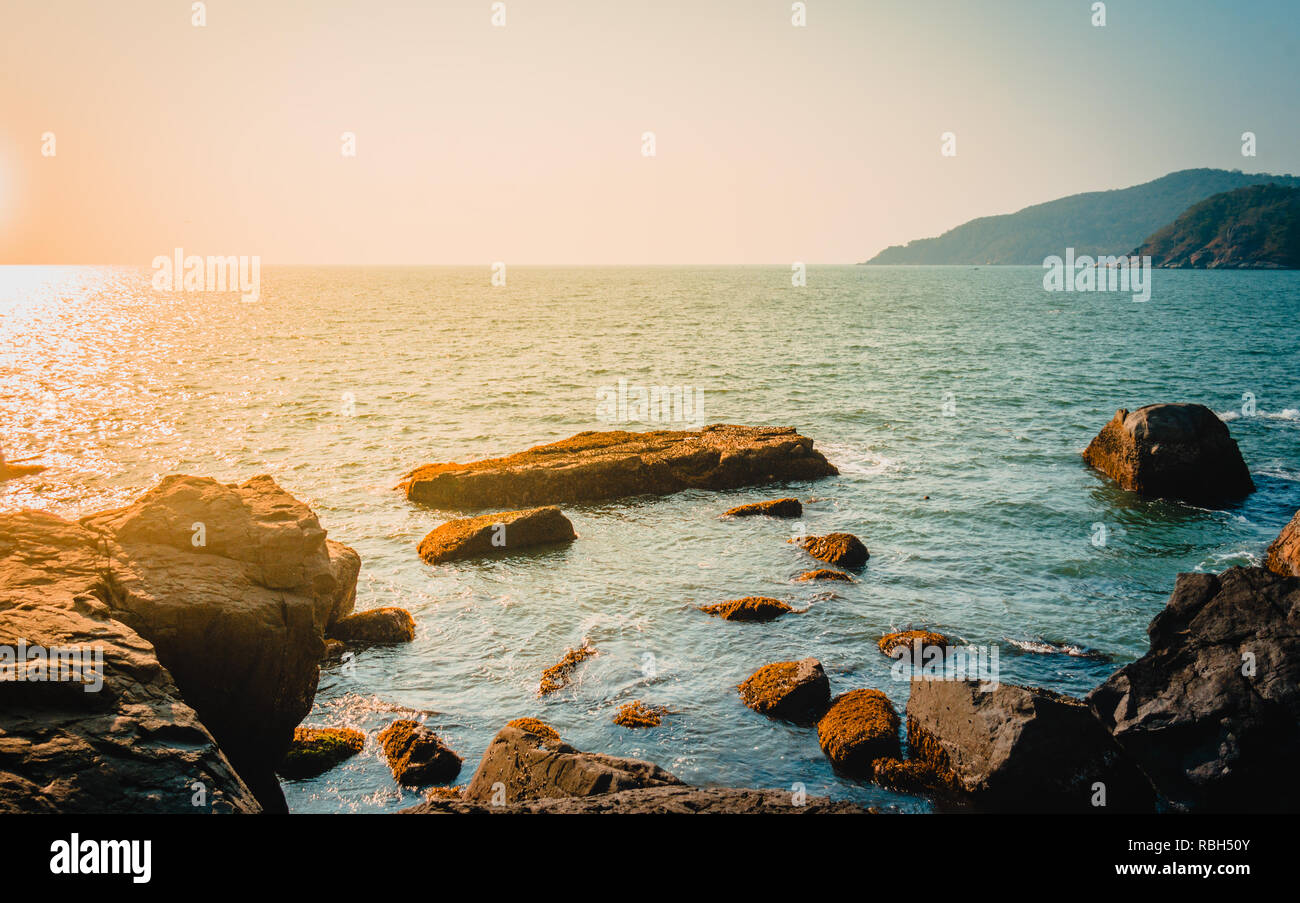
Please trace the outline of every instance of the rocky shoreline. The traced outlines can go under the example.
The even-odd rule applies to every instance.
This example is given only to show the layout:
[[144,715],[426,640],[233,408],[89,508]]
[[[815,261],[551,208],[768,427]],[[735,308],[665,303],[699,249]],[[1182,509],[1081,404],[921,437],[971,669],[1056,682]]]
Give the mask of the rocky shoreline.
[[[103,662],[74,681],[50,678],[50,663],[23,658],[0,684],[0,812],[285,812],[278,775],[320,774],[357,753],[366,741],[360,732],[302,725],[315,697],[322,660],[376,643],[410,642],[416,627],[409,613],[392,606],[354,613],[360,556],[329,538],[313,512],[265,475],[235,485],[179,474],[167,477],[130,505],[70,521],[32,510],[0,515],[0,648],[99,648]],[[763,665],[733,691],[744,706],[810,730],[839,774],[978,811],[1288,811],[1300,807],[1300,788],[1289,766],[1300,746],[1300,512],[1265,554],[1267,566],[1179,576],[1168,603],[1150,624],[1150,652],[1116,671],[1084,700],[1037,688],[933,677],[918,669],[922,656],[950,648],[946,636],[916,628],[880,637],[879,651],[914,668],[904,717],[877,688],[833,688],[814,657]],[[502,459],[419,468],[401,482],[408,499],[446,509],[533,506],[447,522],[426,535],[418,553],[429,567],[538,546],[563,546],[581,540],[556,504],[816,479],[838,471],[793,429],[716,426],[689,433],[586,433]],[[413,813],[854,813],[866,809],[784,790],[692,787],[653,763],[576,750],[543,721],[518,717],[499,729],[465,787],[435,786]],[[1248,470],[1222,422],[1197,405],[1157,405],[1117,414],[1085,451],[1084,460],[1135,493],[1224,504],[1253,489]],[[451,784],[463,760],[420,721],[400,718],[377,737],[397,782],[416,787]],[[795,609],[779,599],[748,597],[698,607],[743,633]],[[810,558],[861,573],[870,555],[857,536],[841,532],[799,541]],[[539,694],[560,688],[595,650],[583,645],[543,674]],[[724,517],[798,517],[797,498],[735,506]],[[671,709],[637,702],[614,718],[627,729],[654,727]],[[841,570],[818,569],[800,579],[855,580]]]

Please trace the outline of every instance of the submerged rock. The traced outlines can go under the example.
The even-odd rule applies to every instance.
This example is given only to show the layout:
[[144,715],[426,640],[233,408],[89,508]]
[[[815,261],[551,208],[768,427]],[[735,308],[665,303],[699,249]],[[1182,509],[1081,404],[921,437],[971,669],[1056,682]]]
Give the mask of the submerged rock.
[[[0,646],[15,651],[0,660],[0,812],[65,813],[257,813],[263,808],[176,684],[149,641],[115,617],[108,603],[107,571],[101,538],[78,524],[38,511],[0,514]],[[19,650],[27,658],[37,647],[44,652],[77,650],[86,654],[80,672],[45,673],[29,658],[21,676],[65,679],[19,680],[15,669]],[[207,788],[201,806],[195,806],[195,781]]]
[[708,614],[730,621],[753,622],[767,622],[795,610],[791,606],[779,600],[765,597],[746,597],[743,598],[701,607],[700,610]]
[[836,566],[854,570],[862,568],[870,557],[867,547],[855,536],[849,533],[838,532],[820,536],[806,537],[800,544],[805,551],[813,557]]
[[584,796],[537,799],[498,805],[459,798],[432,798],[410,809],[402,810],[402,814],[576,814],[785,815],[865,814],[868,810],[849,802],[816,797],[798,798],[786,790],[763,790],[728,788],[704,788],[684,786],[657,786]]
[[1265,566],[1276,573],[1286,576],[1300,576],[1300,511],[1293,518],[1284,528],[1267,550]]
[[342,728],[297,727],[291,745],[277,771],[282,777],[293,779],[302,779],[318,776],[360,752],[364,748],[365,736],[361,731]]
[[678,778],[651,763],[641,760],[581,752],[563,742],[552,728],[534,719],[518,719],[507,724],[493,738],[463,796],[466,801],[484,804],[498,804],[557,797],[588,796],[644,787],[685,786]]
[[790,428],[713,425],[697,431],[588,432],[509,456],[465,464],[449,463],[425,465],[406,475],[399,486],[410,500],[445,509],[506,508],[597,501],[644,494],[668,495],[686,489],[726,490],[777,482],[811,480],[839,473],[813,446],[813,441]]
[[883,692],[873,689],[856,689],[835,698],[817,724],[819,744],[836,769],[851,776],[871,776],[874,761],[880,758],[900,758],[899,732],[900,720],[891,702]]
[[1127,489],[1147,496],[1180,500],[1203,505],[1222,505],[1250,493],[1255,488],[1247,467],[1225,424],[1209,408],[1198,404],[1152,404],[1131,412],[1121,408],[1083,452],[1084,461]]
[[771,663],[757,670],[737,687],[744,704],[759,713],[797,723],[810,724],[816,722],[826,711],[830,698],[829,682],[820,661],[810,657],[801,660]]
[[539,686],[538,695],[546,695],[568,686],[572,677],[573,672],[580,663],[596,654],[596,649],[585,642],[577,649],[569,648],[558,663],[546,669],[543,673]]
[[663,716],[669,711],[666,707],[645,704],[639,701],[634,701],[623,705],[613,718],[613,722],[618,725],[629,728],[639,728],[660,726]]
[[412,786],[446,782],[454,779],[461,770],[463,759],[442,742],[433,731],[413,720],[403,719],[394,722],[382,731],[377,737],[393,775],[399,783]]
[[536,546],[571,542],[577,537],[571,523],[556,506],[542,507],[457,519],[444,523],[426,535],[419,545],[419,555],[426,563],[435,564],[521,550]]
[[329,629],[328,639],[351,645],[380,645],[413,642],[415,635],[413,618],[406,610],[396,607],[382,607],[355,613],[340,619]]
[[799,517],[802,513],[802,506],[799,500],[795,498],[784,498],[775,500],[746,504],[734,507],[725,511],[723,516],[743,517],[748,516],[765,516],[786,518]]
[[901,650],[907,650],[909,654],[909,661],[919,664],[923,661],[920,651],[930,647],[946,648],[949,643],[948,638],[941,634],[926,630],[914,629],[887,634],[878,641],[878,647],[882,653],[891,658],[898,658]]
[[839,571],[823,568],[805,572],[796,579],[800,582],[823,580],[849,582],[853,582],[853,578],[849,574]]
[[[1081,700],[1038,688],[1002,684],[986,692],[976,680],[913,680],[907,710],[907,733],[911,759],[926,764],[930,772],[982,810],[997,811],[1153,812],[1155,799],[1148,783],[1125,756]],[[1100,784],[1104,786],[1105,807],[1095,806]]]
[[1088,697],[1093,710],[1124,750],[1141,767],[1172,808],[1197,812],[1293,812],[1300,809],[1300,783],[1295,774],[1300,756],[1300,578],[1279,575],[1265,568],[1235,568],[1217,574],[1180,574],[1166,606],[1149,625],[1150,650],[1141,658],[1117,671]]

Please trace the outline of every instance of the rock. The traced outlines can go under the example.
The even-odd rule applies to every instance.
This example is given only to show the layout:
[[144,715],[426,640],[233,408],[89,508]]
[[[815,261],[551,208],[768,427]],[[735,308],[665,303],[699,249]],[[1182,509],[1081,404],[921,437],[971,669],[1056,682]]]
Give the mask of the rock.
[[748,516],[765,516],[787,518],[798,517],[802,515],[802,506],[799,500],[795,498],[782,498],[782,499],[746,504],[734,507],[725,511],[723,516],[743,517]]
[[82,525],[104,542],[103,596],[113,615],[152,643],[159,659],[264,808],[282,811],[285,803],[274,773],[315,696],[326,624],[352,603],[359,558],[348,547],[326,541],[326,533],[308,507],[281,489],[270,476],[258,476],[238,485],[174,474],[128,506],[83,518]]
[[763,597],[746,597],[699,608],[705,613],[730,621],[753,622],[767,622],[794,610],[791,606],[779,600]]
[[806,537],[801,544],[802,548],[813,557],[836,566],[854,570],[862,568],[869,558],[868,549],[858,538],[848,533],[837,532],[821,536]]
[[1295,775],[1300,756],[1300,578],[1282,576],[1264,568],[1237,568],[1219,574],[1180,574],[1168,603],[1149,625],[1150,650],[1141,658],[1117,671],[1088,697],[1093,710],[1123,749],[1140,766],[1172,808],[1198,812],[1300,811],[1300,782]]
[[1300,512],[1298,512],[1269,547],[1266,554],[1266,568],[1284,576],[1300,576]]
[[459,774],[463,760],[442,742],[433,731],[413,720],[401,719],[388,726],[377,737],[393,775],[400,784],[415,786],[451,781]]
[[588,432],[509,456],[465,464],[449,463],[425,465],[409,473],[399,485],[410,500],[445,509],[509,508],[597,501],[644,494],[668,495],[686,489],[727,490],[776,482],[813,480],[839,473],[813,446],[813,441],[790,428],[713,425],[697,431]]
[[922,651],[926,648],[934,646],[946,648],[950,641],[941,634],[925,630],[914,629],[887,634],[878,641],[878,647],[882,653],[891,658],[899,658],[896,654],[899,650],[909,650],[909,662],[920,664],[923,660]]
[[1203,505],[1221,505],[1252,492],[1254,487],[1249,471],[1225,424],[1209,408],[1198,404],[1153,404],[1130,412],[1121,408],[1083,452],[1084,461],[1118,482],[1123,488],[1147,496],[1180,500]]
[[45,471],[48,467],[40,465],[5,465],[0,462],[0,482],[4,482],[8,480],[38,474]]
[[821,568],[805,572],[796,579],[801,582],[824,580],[834,581],[853,582],[853,578],[848,574],[843,572],[830,569]]
[[618,725],[629,728],[655,727],[661,724],[663,716],[668,713],[668,708],[646,704],[639,701],[633,701],[621,707],[614,717],[613,722]]
[[301,727],[295,729],[293,741],[278,769],[279,775],[291,779],[300,779],[316,777],[363,750],[365,737],[362,732],[350,729]]
[[[1153,812],[1154,798],[1149,785],[1080,700],[1038,688],[1002,684],[986,692],[977,681],[913,679],[907,710],[908,743],[912,759],[927,764],[977,807],[988,811],[1085,812]],[[1097,781],[1105,785],[1106,809],[1092,806]]]
[[596,654],[596,650],[584,641],[583,645],[576,649],[568,649],[560,661],[544,671],[539,686],[538,695],[546,695],[568,686],[573,672],[580,663]]
[[420,557],[427,563],[432,564],[481,557],[492,554],[517,551],[534,546],[572,542],[577,537],[572,524],[555,505],[452,520],[439,526],[425,536],[419,546]]
[[837,770],[852,776],[869,776],[872,772],[872,763],[878,758],[900,758],[899,728],[900,720],[892,704],[882,691],[872,689],[856,689],[837,696],[817,724],[818,739],[822,749]]
[[[256,813],[263,809],[160,661],[152,644],[118,619],[107,604],[106,563],[99,537],[79,525],[48,514],[26,511],[0,515],[0,647],[11,651],[0,659],[0,812],[69,813]],[[14,670],[19,653],[27,659],[34,649],[85,651],[81,673],[54,674],[80,680],[19,681]],[[207,787],[202,806],[194,806],[195,781]],[[31,659],[22,676],[36,677]]]
[[792,794],[784,790],[762,790],[727,788],[702,788],[683,786],[658,786],[585,796],[538,799],[496,806],[488,803],[457,798],[432,799],[404,811],[400,814],[648,814],[792,815],[863,814],[869,811],[849,802],[808,796],[796,804]]
[[878,758],[872,765],[871,777],[874,782],[887,789],[903,793],[921,794],[946,798],[960,798],[964,791],[951,771],[938,768],[934,763],[921,759]]
[[367,645],[396,644],[414,641],[414,620],[407,610],[395,607],[381,607],[351,614],[336,621],[329,630],[329,638],[346,644]]
[[322,656],[322,664],[332,664],[337,663],[341,660],[348,650],[347,644],[339,640],[326,639]]
[[826,712],[830,699],[829,681],[820,662],[811,657],[796,661],[787,661],[768,664],[757,670],[737,687],[745,705],[762,714],[798,723],[810,724],[815,722]]
[[464,794],[464,800],[481,803],[505,802],[612,793],[629,789],[672,785],[685,786],[679,779],[655,765],[646,761],[581,752],[564,743],[552,728],[534,719],[519,719],[504,726],[492,740]]

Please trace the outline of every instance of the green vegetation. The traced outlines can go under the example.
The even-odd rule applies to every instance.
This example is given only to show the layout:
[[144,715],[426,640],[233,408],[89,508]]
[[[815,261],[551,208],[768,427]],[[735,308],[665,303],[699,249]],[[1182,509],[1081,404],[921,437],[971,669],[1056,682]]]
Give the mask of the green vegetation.
[[1300,268],[1300,188],[1268,184],[1245,187],[1215,195],[1192,206],[1171,223],[1149,237],[1134,253],[1151,256],[1154,266],[1204,268]]
[[1040,265],[1048,255],[1059,255],[1072,246],[1079,255],[1119,255],[1128,251],[1193,205],[1214,195],[1251,185],[1273,183],[1285,187],[1300,188],[1300,178],[1212,169],[1194,169],[1176,172],[1147,183],[1123,189],[1079,194],[1026,208],[1016,213],[975,219],[934,238],[918,239],[904,246],[891,246],[870,260],[869,264],[1013,264]]

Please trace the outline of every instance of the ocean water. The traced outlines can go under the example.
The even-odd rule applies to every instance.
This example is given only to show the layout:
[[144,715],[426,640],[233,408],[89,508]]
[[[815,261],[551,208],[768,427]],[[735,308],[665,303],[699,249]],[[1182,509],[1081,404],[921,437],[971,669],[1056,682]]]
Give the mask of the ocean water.
[[[741,705],[734,686],[762,663],[817,655],[836,691],[877,686],[902,710],[908,693],[874,643],[883,632],[916,624],[1000,650],[1000,679],[1082,694],[1146,649],[1145,626],[1164,603],[1177,573],[1253,563],[1300,504],[1300,348],[1294,335],[1300,273],[1157,271],[1149,303],[1121,294],[1047,294],[1038,267],[809,268],[807,288],[792,288],[787,268],[510,268],[506,287],[492,287],[487,268],[263,267],[260,302],[243,304],[235,294],[157,293],[143,268],[0,268],[0,429],[10,459],[39,455],[48,472],[0,485],[0,510],[35,507],[73,516],[127,502],[173,471],[237,481],[266,472],[315,509],[330,534],[363,556],[357,608],[402,605],[417,619],[414,644],[360,652],[350,668],[325,669],[309,723],[359,727],[372,734],[366,752],[320,778],[284,784],[294,811],[394,811],[420,798],[395,786],[372,738],[392,718],[417,713],[465,758],[464,782],[496,729],[514,716],[540,716],[578,748],[650,759],[692,783],[790,788],[914,812],[927,802],[835,776],[810,730],[768,720]],[[571,547],[430,568],[415,553],[420,537],[454,513],[409,504],[393,485],[416,464],[497,456],[590,429],[671,425],[601,423],[596,394],[624,379],[631,386],[673,386],[702,391],[704,422],[793,425],[814,439],[842,475],[813,483],[566,507],[580,537]],[[1224,417],[1251,467],[1259,491],[1222,512],[1135,498],[1083,466],[1078,453],[1118,408],[1165,400],[1202,401]],[[788,542],[790,521],[718,519],[727,506],[788,494],[804,499],[807,531],[849,530],[864,539],[873,557],[855,584],[799,584],[792,578],[816,564]],[[702,615],[694,606],[747,595],[775,595],[808,612],[764,625],[732,624]],[[538,699],[539,673],[584,639],[599,649],[569,689]],[[672,709],[661,728],[633,732],[611,723],[618,705],[636,698]]]

